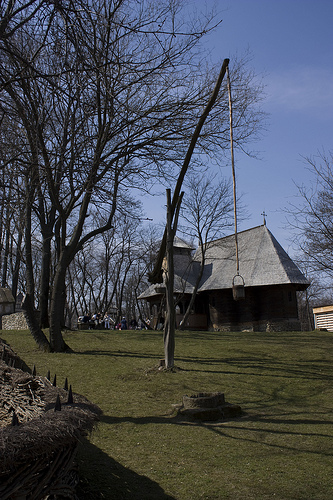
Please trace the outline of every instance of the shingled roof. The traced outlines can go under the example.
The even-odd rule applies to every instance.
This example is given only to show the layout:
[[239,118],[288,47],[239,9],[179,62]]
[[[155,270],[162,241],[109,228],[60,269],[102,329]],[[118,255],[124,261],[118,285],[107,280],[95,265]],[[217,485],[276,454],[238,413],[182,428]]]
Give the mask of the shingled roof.
[[[239,271],[245,282],[245,286],[259,286],[293,284],[304,290],[310,285],[305,277],[265,225],[261,225],[237,234],[239,253]],[[199,291],[231,288],[233,278],[236,272],[235,236],[231,235],[210,243],[206,253],[206,263]],[[200,259],[200,249],[198,249],[194,257],[195,262]]]
[[[294,284],[300,290],[306,289],[309,285],[308,281],[265,225],[261,225],[238,233],[239,263],[239,271],[245,282],[245,287]],[[205,266],[198,292],[212,290],[232,288],[233,279],[236,274],[235,236],[231,235],[209,243],[206,253]],[[198,248],[193,258],[192,264],[183,268],[175,263],[175,291],[188,293],[192,292],[200,264],[200,248]],[[139,298],[143,299],[156,295],[155,285],[151,285]]]
[[10,289],[8,288],[0,288],[0,303],[14,303],[15,301],[15,300]]

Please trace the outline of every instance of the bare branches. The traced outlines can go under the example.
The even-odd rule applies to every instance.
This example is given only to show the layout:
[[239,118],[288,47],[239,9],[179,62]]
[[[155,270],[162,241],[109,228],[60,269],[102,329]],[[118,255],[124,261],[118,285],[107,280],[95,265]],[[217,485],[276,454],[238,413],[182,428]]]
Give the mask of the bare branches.
[[320,153],[315,158],[306,158],[307,165],[314,175],[314,184],[310,187],[298,186],[300,204],[292,204],[287,210],[289,223],[293,226],[297,233],[297,244],[307,257],[307,262],[313,270],[322,271],[332,276],[333,270],[333,255],[332,251],[333,243],[333,156],[330,151],[328,154]]
[[[220,22],[211,15],[190,18],[182,3],[174,0],[152,1],[117,0],[77,1],[31,0],[27,2],[8,0],[3,9],[0,27],[0,48],[2,60],[0,71],[0,113],[8,117],[9,126],[20,147],[16,149],[13,139],[13,157],[18,158],[22,176],[28,179],[26,197],[30,202],[35,225],[44,253],[54,252],[54,271],[49,276],[52,287],[50,317],[51,331],[56,327],[59,340],[61,311],[66,295],[66,272],[75,255],[91,240],[111,228],[119,210],[119,203],[127,190],[137,185],[148,191],[152,183],[175,178],[179,167],[181,179],[192,157],[209,152],[217,157],[228,140],[227,113],[223,92],[219,93],[228,60],[224,61],[219,78],[216,68],[207,68],[200,40]],[[235,141],[244,144],[259,127],[253,108],[258,99],[258,86],[252,88],[253,80],[235,68],[236,79],[240,78],[235,97]],[[90,214],[102,215],[94,220],[100,224],[92,224]],[[216,110],[207,118],[214,103]],[[176,198],[182,181],[175,189]],[[43,269],[50,266],[45,260]],[[180,158],[186,158],[182,167]]]

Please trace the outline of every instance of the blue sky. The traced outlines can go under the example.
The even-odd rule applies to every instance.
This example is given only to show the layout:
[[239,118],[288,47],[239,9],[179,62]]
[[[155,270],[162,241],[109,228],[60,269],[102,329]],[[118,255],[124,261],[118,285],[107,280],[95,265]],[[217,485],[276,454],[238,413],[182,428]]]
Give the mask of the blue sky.
[[260,152],[260,159],[252,159],[238,153],[236,157],[237,188],[250,215],[249,219],[239,225],[239,231],[261,224],[263,219],[261,214],[264,210],[267,215],[267,226],[290,255],[294,253],[289,240],[293,233],[286,226],[284,207],[295,200],[297,192],[296,184],[310,185],[311,178],[303,157],[314,156],[319,151],[332,149],[333,119],[333,0],[217,0],[193,0],[193,5],[200,10],[205,3],[209,7],[215,5],[223,22],[209,38],[208,44],[215,62],[230,57],[230,71],[232,71],[232,61],[236,54],[244,55],[248,49],[252,56],[250,65],[258,75],[263,77],[267,97],[261,106],[268,114],[268,127],[262,139],[253,146]]

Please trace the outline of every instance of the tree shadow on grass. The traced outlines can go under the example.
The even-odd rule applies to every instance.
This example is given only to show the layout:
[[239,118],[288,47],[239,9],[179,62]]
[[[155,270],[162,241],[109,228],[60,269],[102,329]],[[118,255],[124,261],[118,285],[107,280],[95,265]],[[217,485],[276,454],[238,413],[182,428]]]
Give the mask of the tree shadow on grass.
[[[101,421],[107,424],[111,424],[129,422],[139,425],[156,424],[171,424],[185,426],[194,426],[204,428],[223,437],[227,437],[236,441],[247,441],[253,443],[257,443],[260,441],[254,436],[257,434],[261,436],[263,434],[281,436],[283,439],[289,436],[302,436],[306,439],[311,438],[323,438],[331,442],[332,438],[332,433],[325,432],[321,433],[318,426],[323,426],[328,429],[332,429],[332,420],[322,420],[318,418],[305,418],[303,412],[299,418],[294,413],[277,416],[263,416],[255,413],[251,414],[243,411],[241,416],[227,418],[215,421],[205,421],[195,420],[180,415],[176,415],[172,417],[162,416],[130,417],[132,416],[116,417],[105,415],[101,416]],[[275,443],[265,442],[266,447],[284,449],[290,451],[300,451],[299,444],[296,448],[292,443],[282,441]],[[310,449],[307,444],[305,449],[306,453],[331,457],[333,453],[322,450]],[[298,425],[304,425],[318,427],[318,429],[312,431],[299,429]],[[291,428],[280,427],[288,424],[294,426]],[[247,436],[244,436],[244,431],[251,433]],[[252,424],[260,424],[256,427]],[[235,435],[233,431],[237,431]]]
[[[279,360],[269,359],[264,360],[254,356],[244,357],[221,358],[215,357],[204,358],[199,356],[189,356],[185,357],[177,357],[176,362],[183,364],[179,371],[188,372],[206,373],[214,374],[256,376],[260,374],[272,375],[277,378],[287,379],[305,377],[306,379],[321,380],[333,380],[330,360],[308,360],[294,363],[292,367],[287,363],[281,362]],[[76,352],[74,354],[85,356],[107,356],[111,358],[122,358],[145,359],[155,361],[155,365],[148,369],[147,372],[161,373],[155,370],[158,365],[160,359],[156,353],[148,353],[120,350],[115,351],[105,350],[87,350]],[[214,365],[216,368],[209,368]]]
[[[276,377],[289,379],[302,377],[307,379],[320,380],[333,380],[333,377],[330,360],[310,360],[294,362],[292,366],[286,362],[270,359],[263,360],[256,357],[243,357],[223,358],[219,359],[215,358],[192,357],[177,358],[177,362],[183,362],[183,371],[206,373],[232,375],[258,376],[258,373]],[[218,367],[214,369],[208,368],[212,365]]]
[[105,356],[113,358],[121,357],[133,358],[152,359],[158,361],[159,357],[154,353],[147,353],[131,351],[127,351],[119,350],[115,351],[105,350],[87,350],[83,351],[74,351],[75,355],[92,356]]
[[130,469],[125,467],[88,441],[87,439],[83,439],[79,446],[78,458],[80,478],[80,482],[77,488],[77,495],[80,500],[161,500],[175,500],[175,498],[166,494],[159,484],[153,481],[147,477],[139,474]]

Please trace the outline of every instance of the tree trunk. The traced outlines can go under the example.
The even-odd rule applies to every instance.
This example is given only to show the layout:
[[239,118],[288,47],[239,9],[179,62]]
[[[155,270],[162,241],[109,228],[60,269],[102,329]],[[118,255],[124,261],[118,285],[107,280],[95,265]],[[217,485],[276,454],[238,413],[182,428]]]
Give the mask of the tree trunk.
[[64,352],[70,348],[67,345],[63,340],[62,331],[66,298],[66,274],[69,263],[69,259],[66,250],[64,250],[59,259],[52,289],[50,304],[50,341],[51,347],[54,352]]
[[166,315],[164,329],[164,343],[165,365],[166,369],[174,367],[175,336],[175,311],[173,293],[174,295],[174,272],[173,249],[174,236],[172,228],[172,219],[171,204],[170,191],[168,188],[167,193],[167,225],[166,229],[167,231],[166,254],[167,267],[166,272]]
[[17,294],[19,276],[19,272],[22,258],[22,246],[23,234],[21,230],[20,230],[18,235],[18,239],[16,247],[16,253],[14,266],[12,280],[12,293],[14,298],[16,298]]
[[7,279],[8,261],[10,246],[10,231],[8,227],[8,221],[7,223],[7,228],[5,232],[5,242],[3,259],[2,274],[1,281],[1,285],[3,288],[7,287]]
[[45,352],[50,352],[51,348],[50,344],[43,332],[39,327],[37,318],[36,313],[31,295],[27,293],[24,298],[22,302],[22,307],[25,318],[26,321],[31,334],[41,350]]
[[25,246],[26,268],[26,272],[27,292],[24,301],[22,302],[22,306],[26,321],[30,331],[33,337],[41,350],[46,351],[51,351],[51,346],[44,333],[40,328],[34,307],[34,289],[33,266],[32,260],[31,237],[32,232],[31,229],[31,210],[33,193],[31,188],[30,188],[25,211]]
[[50,274],[51,252],[51,238],[52,234],[43,234],[42,257],[41,273],[41,277],[39,297],[40,319],[40,324],[41,328],[49,328],[49,318],[48,313],[50,285]]
[[174,222],[172,226],[173,218],[173,212],[171,204],[171,190],[167,188],[167,224],[166,228],[167,232],[166,255],[167,266],[166,273],[166,315],[164,327],[164,343],[165,367],[169,369],[174,367],[175,337],[175,318],[176,320],[174,297],[174,266],[173,249],[174,237],[176,233],[180,207],[183,195],[183,193],[179,196],[174,217]]
[[[8,287],[7,279],[8,267],[8,260],[10,252],[10,248],[11,226],[11,219],[13,215],[11,208],[7,200],[6,211],[6,215],[4,223],[5,229],[5,240],[3,260],[2,268],[1,287]],[[11,188],[9,190],[8,197],[10,200],[11,196]]]

